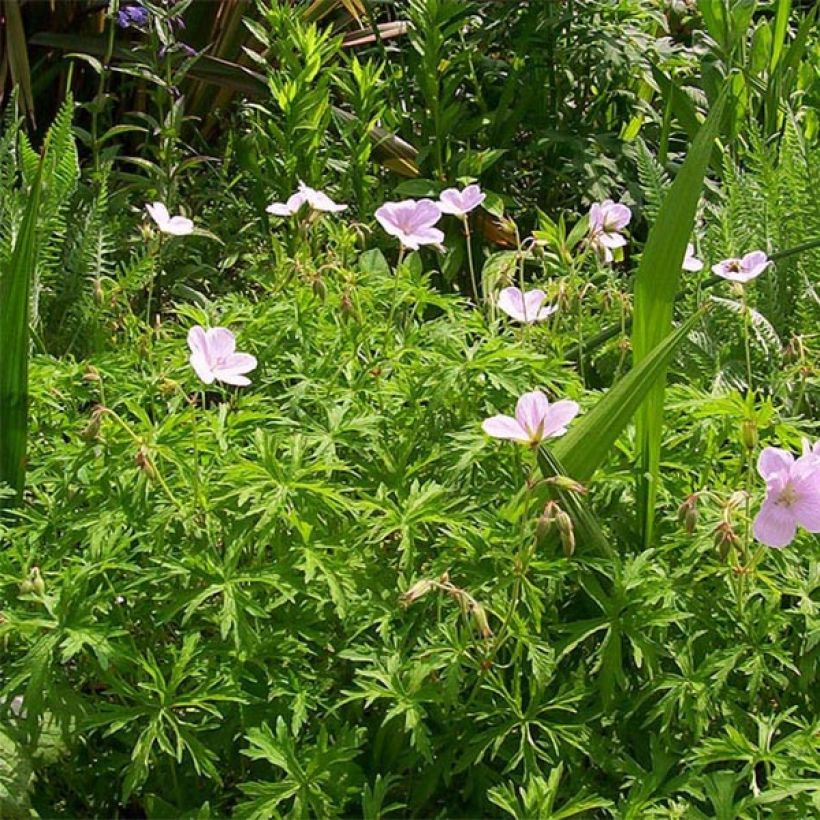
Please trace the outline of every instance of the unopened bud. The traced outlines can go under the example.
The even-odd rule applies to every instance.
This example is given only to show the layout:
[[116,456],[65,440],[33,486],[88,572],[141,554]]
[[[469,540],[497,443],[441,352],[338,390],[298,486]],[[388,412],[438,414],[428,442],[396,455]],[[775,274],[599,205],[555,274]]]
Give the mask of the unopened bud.
[[28,576],[20,585],[19,589],[22,594],[34,594],[42,598],[45,591],[45,584],[38,567],[33,566]]
[[561,510],[556,514],[556,520],[564,553],[566,557],[571,557],[574,553],[576,544],[575,543],[574,528],[571,517],[565,511]]
[[101,379],[98,369],[91,365],[88,365],[83,375],[83,381],[90,382],[99,382]]
[[348,319],[353,315],[354,309],[353,303],[351,298],[349,292],[345,291],[342,295],[340,302],[340,308],[343,318]]
[[160,393],[165,396],[171,396],[176,392],[179,386],[179,383],[172,379],[166,377],[161,379],[158,386]]
[[80,433],[81,438],[87,441],[96,439],[99,434],[103,416],[106,411],[105,407],[101,405],[96,405],[92,411],[89,421]]
[[399,600],[401,605],[405,607],[409,606],[413,603],[421,598],[434,588],[434,582],[428,579],[423,579],[412,586],[400,596]]
[[557,487],[560,489],[578,494],[584,495],[587,493],[587,489],[579,482],[567,476],[555,476],[545,479],[545,483],[547,483]]
[[321,300],[324,300],[327,292],[327,288],[322,276],[316,275],[312,280],[311,284],[314,295]]
[[470,607],[471,614],[476,625],[482,637],[486,639],[492,637],[493,633],[490,627],[485,609],[480,603],[472,600]]
[[697,507],[698,493],[693,493],[682,503],[678,509],[678,521],[684,528],[689,536],[693,535],[697,525],[698,519],[698,511]]
[[723,521],[714,530],[715,545],[721,560],[726,561],[731,549],[736,547],[740,543],[740,539],[729,522]]
[[758,444],[758,433],[756,421],[750,419],[746,419],[742,422],[741,429],[741,441],[743,445],[747,450],[751,451],[755,450]]
[[147,447],[143,444],[139,448],[135,457],[135,463],[138,469],[144,472],[150,480],[156,480],[158,476],[157,471],[151,460]]
[[557,514],[561,509],[555,501],[548,501],[545,506],[543,511],[536,524],[536,535],[540,541],[548,535],[551,530]]

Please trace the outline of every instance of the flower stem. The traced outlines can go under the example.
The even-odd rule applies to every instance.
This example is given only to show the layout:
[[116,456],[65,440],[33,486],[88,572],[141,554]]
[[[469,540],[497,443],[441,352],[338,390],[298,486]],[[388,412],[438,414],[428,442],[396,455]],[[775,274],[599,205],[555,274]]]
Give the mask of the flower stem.
[[476,278],[471,240],[471,232],[469,224],[469,218],[466,214],[463,219],[466,241],[467,257],[471,283],[475,304],[478,308],[481,304],[481,295]]

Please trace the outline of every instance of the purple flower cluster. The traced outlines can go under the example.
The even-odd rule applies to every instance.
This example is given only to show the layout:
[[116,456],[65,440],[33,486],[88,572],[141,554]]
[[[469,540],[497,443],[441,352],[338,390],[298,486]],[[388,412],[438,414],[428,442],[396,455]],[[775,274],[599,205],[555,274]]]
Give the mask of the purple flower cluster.
[[138,28],[143,28],[148,24],[150,17],[149,10],[140,5],[127,5],[119,9],[117,16],[118,25],[122,28],[127,28],[131,27]]

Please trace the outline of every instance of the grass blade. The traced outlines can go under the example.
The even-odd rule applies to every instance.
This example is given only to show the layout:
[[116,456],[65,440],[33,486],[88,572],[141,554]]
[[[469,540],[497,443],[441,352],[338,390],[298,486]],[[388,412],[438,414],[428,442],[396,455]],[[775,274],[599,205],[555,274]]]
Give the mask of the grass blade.
[[[32,184],[22,222],[8,267],[0,272],[0,390],[0,483],[8,483],[19,500],[24,484],[27,436],[29,333],[29,310],[31,283],[34,275],[37,249],[36,232],[40,202],[43,162],[41,158],[36,177]],[[0,506],[5,504],[0,496]]]
[[663,377],[671,358],[703,313],[699,312],[692,316],[631,369],[629,373],[607,392],[593,408],[570,427],[568,433],[551,446],[551,451],[570,477],[582,482],[587,481],[605,457],[638,409],[644,399]]
[[[700,130],[660,209],[656,222],[649,234],[635,280],[635,302],[632,338],[635,364],[640,364],[671,331],[674,305],[678,292],[685,250],[693,229],[696,212],[715,139],[718,133],[727,97],[724,89]],[[638,488],[639,515],[645,544],[649,546],[652,534],[663,425],[665,365],[659,377],[649,391],[637,417],[637,438],[640,464]]]

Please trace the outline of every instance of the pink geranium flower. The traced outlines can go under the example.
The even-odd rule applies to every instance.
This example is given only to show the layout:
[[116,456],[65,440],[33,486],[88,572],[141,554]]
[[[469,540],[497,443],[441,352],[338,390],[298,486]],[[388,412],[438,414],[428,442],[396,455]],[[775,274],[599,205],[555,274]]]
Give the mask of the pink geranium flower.
[[723,260],[712,267],[712,271],[717,275],[728,280],[742,283],[746,283],[763,273],[770,263],[766,253],[762,251],[753,251],[740,258],[731,258]]
[[182,236],[191,234],[194,229],[194,224],[192,220],[186,217],[179,215],[171,217],[167,208],[163,202],[155,202],[150,204],[146,204],[145,207],[151,217],[156,224],[160,232],[172,235]]
[[486,196],[477,184],[467,185],[462,192],[455,188],[446,189],[440,195],[438,206],[442,213],[456,216],[463,219],[470,212],[479,206],[485,200]]
[[820,440],[818,440],[812,445],[808,439],[803,439],[803,457],[816,459],[820,465]]
[[387,233],[399,239],[402,246],[407,249],[416,250],[423,245],[440,245],[445,237],[442,231],[434,227],[441,217],[441,211],[436,203],[428,199],[418,200],[408,199],[398,202],[385,203],[375,213],[376,219]]
[[217,327],[205,331],[201,326],[195,326],[188,332],[188,344],[191,351],[190,363],[203,383],[208,384],[218,381],[232,385],[245,386],[252,383],[244,374],[254,370],[258,364],[255,356],[245,353],[236,353],[235,335],[227,328]]
[[625,205],[609,199],[596,203],[591,206],[589,214],[589,243],[606,262],[612,262],[614,257],[611,250],[626,246],[627,241],[621,232],[629,223],[631,219],[631,210]]
[[518,287],[507,287],[500,292],[497,303],[499,308],[514,320],[525,323],[531,323],[544,320],[558,310],[557,306],[542,306],[546,296],[542,290],[536,289],[524,293]]
[[754,522],[753,529],[755,538],[765,545],[776,548],[785,547],[794,539],[798,525],[813,533],[820,532],[820,462],[812,455],[805,455],[795,460],[792,454],[783,450],[769,447],[763,450],[758,461],[758,471],[767,483],[767,495]]
[[683,270],[690,272],[697,272],[703,269],[704,263],[695,256],[695,247],[691,243],[687,245],[685,257],[682,266]]
[[566,431],[567,426],[581,409],[575,401],[563,400],[550,404],[546,396],[541,391],[534,391],[522,395],[517,402],[515,417],[499,415],[486,419],[482,426],[484,431],[492,437],[516,441],[535,446],[545,439],[563,435]]
[[314,211],[335,213],[343,211],[348,207],[344,204],[337,204],[324,192],[311,188],[300,181],[297,192],[290,196],[286,202],[275,202],[265,208],[267,212],[276,216],[291,216],[295,214],[306,204]]

